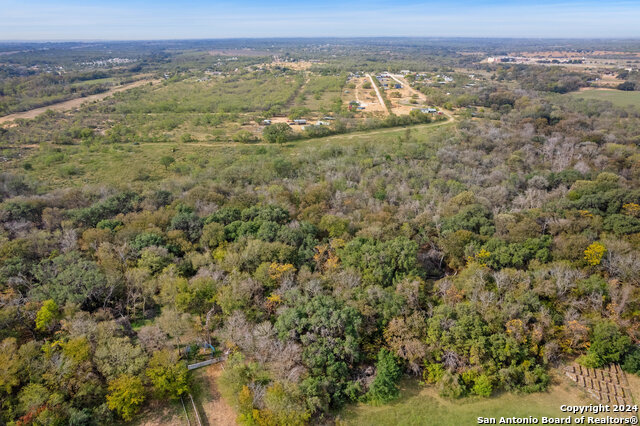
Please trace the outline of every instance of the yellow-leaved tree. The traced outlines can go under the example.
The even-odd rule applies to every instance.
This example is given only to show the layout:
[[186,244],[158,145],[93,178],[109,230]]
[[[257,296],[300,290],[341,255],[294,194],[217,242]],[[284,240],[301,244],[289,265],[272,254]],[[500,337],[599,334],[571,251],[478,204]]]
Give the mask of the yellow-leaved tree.
[[607,251],[605,246],[598,242],[594,242],[585,249],[584,254],[584,258],[590,266],[596,266],[600,264],[604,255]]

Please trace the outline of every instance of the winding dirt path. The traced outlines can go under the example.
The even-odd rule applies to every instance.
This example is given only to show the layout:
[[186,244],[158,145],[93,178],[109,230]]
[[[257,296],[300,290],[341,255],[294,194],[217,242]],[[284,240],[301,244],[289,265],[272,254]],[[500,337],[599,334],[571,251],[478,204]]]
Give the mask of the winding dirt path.
[[49,110],[60,111],[67,111],[75,109],[87,102],[91,102],[101,100],[115,93],[123,91],[150,83],[150,82],[154,84],[162,80],[144,79],[135,82],[115,87],[105,92],[97,94],[65,101],[57,103],[44,107],[37,108],[0,117],[0,124],[16,120],[17,119],[32,119]]

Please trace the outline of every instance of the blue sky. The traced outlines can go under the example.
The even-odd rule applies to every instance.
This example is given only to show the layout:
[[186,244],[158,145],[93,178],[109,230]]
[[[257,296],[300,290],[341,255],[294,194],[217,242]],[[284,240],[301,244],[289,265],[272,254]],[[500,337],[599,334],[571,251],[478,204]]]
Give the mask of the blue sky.
[[453,37],[517,37],[640,38],[640,1],[570,1],[451,0],[433,1],[328,0],[322,1],[219,1],[113,0],[107,1],[85,0],[0,0],[0,40],[83,40],[106,39],[110,40],[267,37],[430,36]]

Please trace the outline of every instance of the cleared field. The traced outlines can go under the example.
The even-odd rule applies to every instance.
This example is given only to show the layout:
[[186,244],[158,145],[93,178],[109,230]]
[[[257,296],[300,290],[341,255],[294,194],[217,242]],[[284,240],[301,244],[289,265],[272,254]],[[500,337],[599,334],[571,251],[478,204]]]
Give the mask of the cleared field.
[[311,68],[314,64],[314,63],[308,61],[304,61],[288,62],[276,61],[278,62],[273,62],[267,65],[271,68],[279,67],[282,68],[287,68],[295,70],[307,70]]
[[12,114],[0,117],[0,124],[18,119],[29,119],[34,118],[48,110],[61,111],[67,111],[75,109],[86,103],[102,100],[116,93],[124,91],[150,83],[157,84],[160,80],[144,79],[132,83],[112,88],[106,92],[61,102],[43,107],[34,109],[27,111]]
[[341,93],[345,80],[345,76],[326,76],[310,75],[301,95],[302,99],[296,100],[298,105],[296,105],[308,108],[312,111],[328,111],[332,109],[336,103],[340,99]]
[[636,107],[640,107],[640,91],[623,91],[611,89],[589,89],[578,92],[567,94],[576,98],[580,98],[588,100],[593,99],[593,100],[608,101],[614,105],[620,107],[625,107],[630,105]]
[[[412,109],[426,107],[426,96],[411,87],[409,83],[400,75],[393,75],[387,80],[391,85],[392,88],[388,90],[387,97],[391,100],[393,113],[397,115],[409,114]],[[401,97],[395,97],[390,95],[395,92],[399,93]],[[394,87],[396,83],[400,84],[402,87],[398,89]]]
[[374,89],[372,85],[368,88],[362,87],[367,83],[371,84],[371,82],[368,77],[353,78],[351,81],[355,86],[355,88],[347,89],[349,93],[343,92],[343,102],[346,104],[354,100],[358,102],[365,108],[362,112],[365,113],[371,113],[375,115],[382,116],[386,115],[386,107],[379,102]]
[[255,73],[241,76],[232,76],[224,78],[217,78],[207,81],[196,82],[188,80],[169,82],[158,87],[147,88],[138,92],[122,93],[110,103],[110,112],[121,114],[142,113],[168,113],[172,114],[190,112],[208,113],[221,112],[246,112],[265,111],[276,105],[284,106],[292,97],[303,83],[302,79],[291,76],[275,76],[268,74]]
[[341,413],[342,425],[421,425],[428,424],[432,426],[475,425],[478,417],[494,417],[499,421],[500,417],[567,417],[567,413],[561,412],[560,406],[564,404],[571,405],[587,405],[596,403],[583,392],[560,377],[556,377],[548,392],[523,395],[505,394],[487,399],[470,398],[451,401],[439,397],[434,387],[420,387],[416,381],[404,381],[400,399],[388,405],[377,407],[361,404],[347,409]]
[[[232,143],[181,143],[159,142],[142,143],[138,145],[122,145],[118,144],[97,146],[52,146],[42,145],[37,149],[33,149],[23,158],[4,163],[6,170],[14,169],[47,183],[53,188],[59,185],[71,186],[89,184],[130,185],[140,189],[168,179],[188,178],[191,174],[198,174],[210,167],[220,171],[228,169],[233,162],[243,156],[248,164],[236,164],[232,168],[245,167],[266,171],[273,157],[280,155],[304,158],[308,156],[307,150],[326,149],[348,145],[376,143],[390,143],[395,141],[409,130],[413,136],[427,139],[430,134],[437,129],[448,124],[450,120],[405,128],[381,129],[292,142],[281,146],[263,143],[252,144]],[[165,168],[159,163],[162,156],[173,156],[177,162],[169,168]],[[26,171],[21,168],[25,162],[31,164],[32,170]]]

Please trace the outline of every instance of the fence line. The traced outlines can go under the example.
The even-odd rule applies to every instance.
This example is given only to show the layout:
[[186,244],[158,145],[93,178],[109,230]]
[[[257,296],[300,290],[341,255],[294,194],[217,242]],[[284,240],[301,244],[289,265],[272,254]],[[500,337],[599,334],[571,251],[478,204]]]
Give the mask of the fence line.
[[187,412],[186,407],[183,400],[183,398],[181,395],[181,401],[185,415],[185,416],[187,420],[188,426],[191,426],[190,420]]
[[202,424],[199,413],[196,406],[192,396],[189,392],[189,396],[191,400],[192,404],[196,417],[197,421],[199,426],[202,426]]
[[193,364],[187,366],[189,371],[190,370],[196,369],[198,368],[216,363],[217,363],[223,360],[225,358],[219,357],[221,358],[214,358],[200,362]]

